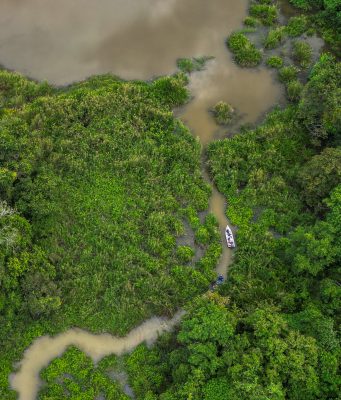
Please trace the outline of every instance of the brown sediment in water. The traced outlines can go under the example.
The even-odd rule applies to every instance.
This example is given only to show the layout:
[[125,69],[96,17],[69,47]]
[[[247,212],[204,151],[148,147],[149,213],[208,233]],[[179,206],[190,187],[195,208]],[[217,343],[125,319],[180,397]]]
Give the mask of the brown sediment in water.
[[72,345],[76,346],[90,357],[96,362],[100,360],[104,357],[111,354],[121,355],[131,351],[140,344],[144,342],[151,344],[156,340],[161,333],[168,332],[172,330],[174,326],[178,324],[184,312],[180,311],[170,320],[154,317],[133,330],[126,336],[121,338],[106,334],[102,334],[96,335],[80,329],[71,329],[64,333],[53,337],[47,336],[42,337],[34,341],[30,347],[25,351],[24,356],[21,362],[19,371],[10,376],[11,387],[18,392],[20,400],[34,400],[41,384],[39,376],[40,371],[50,363],[54,359],[64,353],[68,347]]
[[[241,117],[240,123],[253,123],[282,97],[282,89],[276,84],[270,71],[262,68],[254,69],[240,69],[234,64],[225,44],[225,38],[234,30],[238,29],[246,15],[248,0],[102,0],[98,1],[88,0],[1,0],[0,29],[0,61],[5,67],[22,72],[31,77],[40,80],[46,79],[56,85],[68,84],[95,74],[111,72],[125,79],[149,79],[155,76],[173,73],[176,69],[175,60],[180,57],[189,57],[206,55],[215,57],[207,66],[205,70],[191,75],[189,88],[193,97],[192,101],[177,113],[200,140],[204,148],[214,139],[227,136],[231,129],[218,127],[209,111],[221,99],[231,104]],[[180,319],[183,314],[179,313],[170,321],[154,318],[141,325],[124,338],[116,338],[109,335],[96,335],[77,329],[72,329],[55,337],[43,337],[37,340],[26,350],[18,372],[11,376],[11,385],[19,394],[19,400],[33,400],[39,388],[39,371],[56,357],[61,355],[69,345],[76,345],[96,361],[108,354],[129,352],[141,342],[155,340],[160,332],[171,329]],[[224,231],[227,223],[225,198],[212,185],[212,195],[210,201],[210,210],[217,217],[222,236],[223,253],[216,271],[226,277],[228,266],[231,262],[232,253],[226,246]],[[204,178],[209,181],[208,172],[204,169]]]
[[[239,28],[246,15],[249,0],[129,0],[103,0],[96,2],[89,0],[25,0],[2,0],[0,19],[0,62],[6,66],[40,80],[45,79],[57,85],[68,84],[75,80],[80,80],[90,75],[111,72],[125,79],[149,79],[154,76],[172,73],[176,68],[175,62],[177,58],[207,55],[214,57],[205,70],[192,74],[189,88],[194,98],[183,110],[180,116],[200,140],[204,147],[216,138],[226,136],[228,129],[219,129],[208,110],[221,100],[227,101],[236,109],[242,123],[253,122],[281,98],[282,90],[274,80],[271,72],[265,68],[251,69],[242,69],[235,65],[225,45],[225,39],[234,30]],[[223,233],[227,223],[224,200],[214,187],[209,207],[218,219],[224,244],[223,256],[217,270],[226,277],[226,268],[231,259],[230,251],[226,247]]]

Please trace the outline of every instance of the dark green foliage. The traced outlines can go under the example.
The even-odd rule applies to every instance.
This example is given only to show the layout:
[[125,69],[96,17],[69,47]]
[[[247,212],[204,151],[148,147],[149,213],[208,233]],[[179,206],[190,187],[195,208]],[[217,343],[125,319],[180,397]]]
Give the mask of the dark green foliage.
[[234,55],[235,60],[240,66],[245,67],[252,67],[256,66],[260,64],[262,59],[262,54],[255,46],[246,36],[245,34],[240,32],[236,32],[231,35],[227,40],[227,45]]
[[[188,314],[182,322],[176,344],[168,343],[172,350],[165,353],[163,341],[151,352],[139,357],[141,350],[136,350],[129,359],[129,364],[134,363],[134,372],[131,376],[131,382],[135,388],[141,382],[138,399],[146,399],[149,394],[161,399],[182,399],[229,400],[258,398],[299,399],[301,395],[306,399],[315,399],[318,394],[318,349],[314,338],[300,334],[290,327],[284,317],[279,314],[276,308],[269,306],[264,306],[246,316],[238,310],[230,306],[227,300],[217,295],[208,295],[203,298],[197,299],[189,306]],[[162,374],[159,379],[160,384],[153,384],[155,376],[159,376],[160,370]],[[168,378],[167,386],[163,379]]]
[[292,56],[295,62],[302,68],[308,68],[312,61],[312,50],[311,46],[307,43],[303,41],[295,41],[293,44]]
[[311,22],[319,31],[332,49],[339,55],[341,54],[341,4],[339,0],[289,0],[293,5],[305,11],[309,11],[309,18]]
[[310,76],[310,80],[303,90],[302,99],[299,106],[299,114],[305,128],[309,130],[312,140],[315,145],[320,145],[327,140],[337,144],[341,144],[341,115],[340,111],[341,103],[341,91],[340,87],[341,77],[341,63],[336,61],[333,57],[325,53],[321,58],[320,62],[314,66]]
[[282,67],[283,65],[283,59],[281,57],[277,56],[272,56],[271,58],[270,56],[266,62],[266,64],[270,67],[275,68],[277,69]]
[[341,147],[336,148],[327,148],[322,151],[322,153],[315,156],[301,169],[299,176],[299,181],[302,188],[302,192],[305,201],[309,207],[319,212],[328,209],[324,201],[329,195],[332,189],[337,186],[337,184],[341,182]]
[[250,15],[255,18],[259,19],[264,25],[269,26],[274,25],[278,18],[278,10],[276,6],[275,5],[261,4],[252,4],[250,8]]

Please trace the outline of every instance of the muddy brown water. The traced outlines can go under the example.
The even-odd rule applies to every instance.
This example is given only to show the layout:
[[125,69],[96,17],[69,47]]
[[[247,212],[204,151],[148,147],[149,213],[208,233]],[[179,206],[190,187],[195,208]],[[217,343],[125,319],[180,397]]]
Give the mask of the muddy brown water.
[[64,333],[53,337],[45,336],[38,339],[26,350],[18,373],[11,375],[10,380],[12,388],[18,392],[20,400],[34,400],[41,383],[39,376],[39,372],[51,362],[55,358],[63,354],[70,345],[76,346],[90,357],[96,362],[100,360],[104,357],[111,354],[122,355],[131,351],[144,341],[151,345],[157,339],[160,334],[171,331],[179,322],[184,313],[183,311],[179,311],[171,320],[156,317],[152,318],[133,330],[126,336],[121,338],[112,336],[108,334],[95,335],[80,329],[71,329]]
[[[224,137],[233,132],[233,128],[219,128],[208,111],[220,100],[228,102],[237,110],[240,117],[239,123],[253,123],[282,98],[282,90],[276,83],[270,71],[263,68],[255,69],[240,69],[234,64],[225,44],[225,38],[234,30],[240,28],[247,11],[248,0],[59,0],[0,0],[0,64],[39,80],[47,80],[56,85],[66,85],[94,74],[111,72],[125,79],[150,79],[157,76],[176,72],[176,58],[207,55],[215,57],[203,71],[192,74],[189,86],[193,98],[189,105],[175,112],[200,140],[204,149],[213,139]],[[76,345],[95,360],[111,353],[121,354],[131,350],[142,341],[155,339],[161,331],[171,329],[179,320],[182,314],[178,314],[169,322],[155,318],[148,321],[124,338],[116,338],[109,335],[96,335],[77,329],[72,329],[55,337],[43,337],[38,339],[26,350],[18,372],[12,375],[10,380],[12,388],[18,392],[20,400],[34,400],[39,387],[39,371],[58,355],[62,354],[69,345]],[[210,209],[218,219],[223,241],[223,254],[216,271],[226,276],[228,266],[231,262],[232,252],[227,249],[224,234],[227,221],[225,210],[226,206],[224,197],[212,186]],[[209,180],[207,171],[203,171],[205,179]]]

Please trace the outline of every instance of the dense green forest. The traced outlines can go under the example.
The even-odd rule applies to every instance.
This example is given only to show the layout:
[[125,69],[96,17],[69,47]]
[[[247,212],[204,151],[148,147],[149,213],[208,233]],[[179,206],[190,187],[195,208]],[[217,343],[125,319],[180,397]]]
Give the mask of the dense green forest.
[[[229,138],[211,143],[206,151],[209,172],[219,191],[227,197],[227,217],[237,229],[237,247],[227,281],[214,292],[208,290],[221,252],[220,238],[214,216],[200,214],[208,208],[210,189],[201,176],[201,145],[173,115],[172,109],[188,100],[186,75],[182,73],[148,82],[125,82],[111,76],[101,76],[61,89],[31,81],[15,73],[0,70],[0,399],[16,399],[16,394],[8,388],[8,376],[26,348],[35,338],[45,334],[55,334],[74,326],[121,335],[151,315],[171,315],[180,307],[185,307],[186,314],[176,332],[163,334],[152,349],[143,343],[125,357],[108,356],[97,365],[74,346],[40,373],[46,385],[38,392],[41,400],[63,399],[92,400],[101,395],[108,399],[127,400],[120,383],[112,378],[125,371],[137,400],[338,400],[341,386],[340,364],[341,248],[341,64],[338,60],[341,32],[341,6],[338,0],[290,0],[300,11],[284,25],[279,24],[277,6],[270,0],[251,1],[250,14],[245,21],[246,29],[231,35],[226,41],[237,63],[244,67],[254,67],[264,61],[269,67],[278,69],[278,78],[286,87],[288,103],[284,108],[275,108],[258,127],[244,126]],[[305,39],[308,32],[322,35],[332,52],[324,53],[315,64]],[[179,67],[184,73],[199,69],[198,58],[190,64],[184,59]],[[266,29],[262,47],[251,37],[257,29]],[[286,40],[292,41],[291,54],[286,58],[279,50]]]
[[[332,55],[324,54],[313,67],[304,44],[292,48],[291,64],[274,54],[270,57],[279,71],[279,79],[286,85],[288,98],[292,102],[284,110],[275,109],[259,127],[253,129],[246,127],[231,138],[211,143],[207,152],[210,172],[219,190],[227,197],[227,216],[237,228],[237,248],[227,281],[217,293],[210,293],[196,298],[186,306],[187,313],[178,331],[172,335],[164,335],[151,351],[142,345],[124,360],[137,399],[160,400],[200,399],[211,400],[282,400],[338,399],[341,387],[339,334],[341,289],[341,101],[341,65]],[[311,8],[312,2],[293,2],[312,13],[294,17],[283,27],[275,20],[276,10],[271,1],[259,1],[252,4],[250,17],[245,20],[247,25],[272,25],[268,32],[268,44],[272,37],[280,36],[276,47],[283,43],[284,36],[299,38],[305,44],[303,36],[309,24],[329,35],[331,48],[337,49],[339,45],[340,22],[340,5],[335,2],[318,2]],[[227,43],[241,66],[253,66],[260,62],[259,55],[264,54],[246,37],[253,29],[230,35]]]
[[[12,361],[34,337],[49,332],[57,332],[73,326],[122,334],[151,315],[170,315],[188,300],[205,290],[214,277],[213,270],[221,251],[216,221],[210,214],[202,224],[197,213],[207,209],[210,189],[201,176],[200,165],[200,145],[180,122],[174,119],[171,109],[188,98],[184,75],[160,79],[152,83],[126,82],[107,76],[92,79],[64,90],[55,90],[44,84],[36,84],[16,74],[2,71],[0,75],[1,101],[0,140],[1,173],[0,177],[1,205],[0,221],[1,243],[0,295],[1,349],[1,391],[5,390]],[[188,243],[178,241],[189,228]]]
[[151,352],[142,345],[127,359],[127,369],[131,374],[131,382],[138,399],[202,399],[209,400],[338,399],[340,387],[339,360],[340,356],[339,335],[341,289],[340,284],[341,246],[341,124],[340,99],[341,65],[332,56],[324,55],[311,72],[309,81],[304,88],[299,103],[271,113],[263,124],[255,129],[246,129],[232,138],[212,143],[208,150],[210,170],[219,189],[228,199],[228,216],[237,227],[238,248],[226,283],[219,292],[195,298],[187,307],[187,313],[176,335],[165,336]]

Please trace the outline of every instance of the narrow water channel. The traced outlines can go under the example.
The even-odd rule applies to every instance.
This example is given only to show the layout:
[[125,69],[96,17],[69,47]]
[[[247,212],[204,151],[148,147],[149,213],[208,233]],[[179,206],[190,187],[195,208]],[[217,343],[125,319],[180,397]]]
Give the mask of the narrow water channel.
[[95,335],[80,329],[71,329],[64,333],[53,337],[45,336],[38,339],[25,351],[24,357],[21,362],[20,371],[10,376],[10,382],[13,389],[17,391],[20,400],[35,400],[39,388],[41,383],[38,373],[54,359],[64,353],[70,345],[74,345],[84,352],[96,362],[97,362],[107,355],[114,354],[119,356],[130,352],[140,344],[144,342],[151,344],[157,339],[160,334],[171,331],[179,322],[184,313],[180,311],[170,320],[155,317],[146,321],[138,327],[134,329],[126,336],[121,338],[106,334]]
[[[268,69],[240,69],[234,64],[225,44],[225,38],[234,30],[238,29],[246,15],[249,0],[102,0],[98,1],[86,0],[0,0],[0,64],[39,80],[46,80],[57,85],[66,85],[94,74],[111,72],[125,79],[150,79],[156,76],[173,73],[176,69],[176,59],[182,57],[213,56],[214,60],[209,62],[205,70],[191,75],[189,87],[193,100],[177,114],[200,140],[204,151],[207,145],[213,140],[227,136],[234,128],[219,128],[208,111],[220,100],[226,101],[236,109],[240,118],[239,123],[252,123],[282,98],[282,91]],[[156,318],[149,320],[123,338],[116,338],[109,335],[94,335],[78,329],[72,329],[55,337],[43,337],[38,339],[26,350],[18,372],[10,377],[12,387],[18,392],[20,400],[34,400],[39,387],[39,371],[71,345],[77,346],[96,361],[108,354],[120,354],[130,351],[143,341],[153,341],[161,331],[170,330],[180,319],[182,314],[178,313],[171,321]],[[223,241],[223,254],[216,271],[226,276],[227,268],[231,261],[231,253],[226,246],[223,233],[227,223],[225,198],[212,186],[210,209],[218,219]],[[203,176],[209,181],[208,173],[203,162]]]

